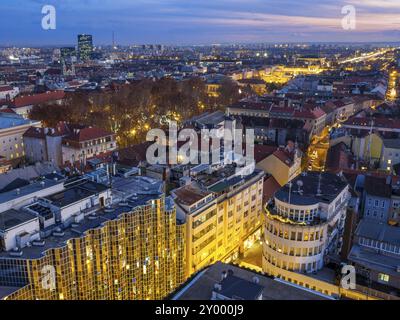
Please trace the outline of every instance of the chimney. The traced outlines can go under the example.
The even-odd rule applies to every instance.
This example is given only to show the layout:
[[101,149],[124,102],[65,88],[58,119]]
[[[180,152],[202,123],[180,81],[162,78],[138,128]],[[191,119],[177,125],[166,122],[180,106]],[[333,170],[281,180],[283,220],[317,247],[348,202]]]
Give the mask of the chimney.
[[227,276],[227,272],[226,271],[222,271],[221,276],[221,281],[225,279]]

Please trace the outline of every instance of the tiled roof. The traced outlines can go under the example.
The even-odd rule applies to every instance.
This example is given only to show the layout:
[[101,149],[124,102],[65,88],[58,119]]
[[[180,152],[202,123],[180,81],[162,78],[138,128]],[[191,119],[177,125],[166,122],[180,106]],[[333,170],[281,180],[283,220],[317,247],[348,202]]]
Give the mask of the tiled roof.
[[15,98],[13,102],[13,106],[16,108],[33,105],[36,105],[49,102],[64,99],[65,95],[64,91],[57,90],[59,91],[55,91],[32,95],[19,97]]
[[265,203],[267,202],[274,197],[274,195],[281,187],[280,185],[273,176],[268,176],[270,177],[266,177],[263,184],[263,203]]
[[277,149],[277,147],[276,146],[262,145],[255,145],[254,148],[254,152],[255,162],[257,163],[263,160],[270,155],[274,153]]
[[13,113],[13,114],[16,112],[9,108],[3,108],[5,109],[0,109],[0,113]]
[[10,86],[0,86],[0,92],[12,91],[14,89]]
[[[373,127],[376,128],[385,128],[400,129],[400,120],[396,119],[386,118],[374,118],[373,121]],[[346,125],[351,125],[368,127],[368,129],[371,125],[371,119],[362,117],[352,117],[343,124]]]
[[289,167],[292,166],[293,162],[293,156],[286,151],[281,149],[278,149],[272,154],[276,157]]
[[112,135],[114,135],[115,134],[111,132],[97,127],[75,128],[74,129],[72,125],[72,132],[64,138],[67,140],[79,142],[91,140],[100,138]]
[[367,194],[379,197],[388,198],[390,198],[392,192],[392,188],[390,183],[387,183],[387,178],[383,178],[371,176],[366,176],[365,183],[365,187],[364,185]]

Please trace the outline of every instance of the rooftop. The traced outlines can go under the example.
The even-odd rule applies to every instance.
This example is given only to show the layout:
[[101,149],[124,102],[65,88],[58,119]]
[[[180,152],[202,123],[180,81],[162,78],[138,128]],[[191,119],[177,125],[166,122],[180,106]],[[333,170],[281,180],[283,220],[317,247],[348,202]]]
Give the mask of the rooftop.
[[366,218],[362,219],[357,228],[356,233],[357,236],[367,238],[378,241],[398,246],[400,246],[400,228],[386,224],[381,223],[377,223],[376,220],[370,220]]
[[203,199],[212,194],[211,192],[205,191],[190,185],[174,190],[174,194],[177,196],[176,201],[184,205],[190,206]]
[[72,130],[70,134],[65,137],[64,136],[64,140],[79,142],[85,141],[102,138],[107,136],[111,136],[115,134],[114,133],[103,129],[102,128],[92,127],[76,127],[72,125],[69,126]]
[[[340,176],[327,172],[322,173],[316,172],[306,172],[296,178],[292,182],[292,187],[290,197],[290,203],[294,205],[313,205],[321,202],[330,203],[347,187],[347,183]],[[289,201],[289,186],[285,185],[275,194],[275,198],[281,201],[288,203]],[[299,185],[301,185],[302,194],[298,193]],[[317,192],[319,188],[321,192]]]
[[50,188],[59,184],[63,184],[63,182],[62,181],[58,181],[47,179],[42,179],[37,181],[36,181],[20,188],[19,189],[17,193],[15,190],[13,190],[1,193],[0,194],[0,204],[31,194],[47,188]]
[[108,189],[105,185],[90,181],[87,181],[79,186],[75,186],[62,191],[55,194],[50,195],[45,198],[58,207],[62,208],[79,201],[89,197],[97,193],[102,192]]
[[28,221],[36,219],[36,217],[35,216],[31,214],[26,212],[13,209],[11,209],[0,213],[0,229],[1,231],[5,231]]
[[[253,297],[255,287],[247,287],[247,285],[254,283],[254,277],[257,277],[259,281],[258,286],[262,287],[263,300],[321,300],[325,299],[323,296],[306,289],[282,282],[266,276],[231,265],[220,262],[218,262],[207,268],[191,281],[189,280],[185,287],[174,295],[173,299],[178,300],[210,300],[215,283],[221,283],[222,272],[232,270],[235,278],[243,281],[235,280],[230,283],[228,292],[238,292],[240,296],[244,296],[248,298],[250,293]],[[238,282],[242,284],[246,283],[246,287],[243,291],[242,288],[237,286]]]
[[368,175],[365,178],[365,180],[364,187],[367,194],[370,195],[378,197],[386,198],[390,198],[390,197],[392,193],[392,188],[390,183],[386,183],[388,178],[381,177],[377,177]]
[[[84,219],[78,223],[75,223],[67,227],[60,224],[53,225],[43,230],[44,234],[48,235],[43,238],[43,243],[39,245],[34,245],[21,249],[22,255],[17,259],[37,259],[43,256],[47,250],[55,248],[64,247],[69,239],[82,237],[89,230],[98,228],[108,221],[119,219],[124,213],[128,213],[138,206],[145,205],[149,201],[163,197],[161,191],[163,183],[157,180],[145,177],[134,176],[134,177],[125,178],[115,177],[112,183],[116,185],[113,189],[115,199],[120,197],[119,201],[114,201],[116,204],[109,208],[105,208],[97,209],[94,213],[86,215]],[[15,257],[10,256],[9,252],[0,252],[0,259],[15,259]],[[173,203],[169,200],[165,202],[168,210],[172,209]],[[87,182],[82,184],[89,189],[90,183]],[[52,233],[59,228],[58,235]]]
[[10,113],[0,113],[0,130],[3,129],[7,129],[20,126],[32,124],[33,125],[37,125],[39,122],[30,121],[25,119],[19,115]]
[[258,284],[241,278],[228,271],[227,276],[220,283],[221,289],[218,293],[222,295],[231,299],[240,300],[256,300],[260,295],[263,291],[264,288]]
[[385,148],[396,149],[400,149],[400,139],[383,139],[383,143],[385,147]]
[[64,91],[51,91],[53,92],[49,92],[19,97],[15,98],[14,103],[13,103],[16,108],[33,105],[36,105],[49,102],[64,99],[65,95]]

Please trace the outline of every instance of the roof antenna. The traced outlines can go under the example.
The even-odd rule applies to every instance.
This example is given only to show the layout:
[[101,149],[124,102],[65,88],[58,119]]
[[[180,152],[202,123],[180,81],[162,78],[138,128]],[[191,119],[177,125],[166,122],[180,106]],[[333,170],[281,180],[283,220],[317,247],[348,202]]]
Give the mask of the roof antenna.
[[322,196],[321,185],[322,172],[319,172],[318,181],[317,196]]
[[288,183],[289,189],[289,193],[288,204],[291,204],[291,196],[292,182],[290,182]]

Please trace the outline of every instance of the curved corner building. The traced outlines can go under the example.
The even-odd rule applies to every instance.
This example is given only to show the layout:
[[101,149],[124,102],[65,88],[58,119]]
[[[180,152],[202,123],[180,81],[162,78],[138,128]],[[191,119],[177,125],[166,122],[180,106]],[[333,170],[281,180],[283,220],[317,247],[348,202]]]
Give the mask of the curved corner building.
[[307,172],[299,176],[289,184],[280,189],[275,195],[274,200],[266,206],[264,224],[263,263],[263,271],[274,276],[281,276],[283,270],[307,273],[315,272],[323,267],[326,255],[336,255],[340,252],[346,214],[346,209],[349,197],[348,185],[341,176],[330,173]]

